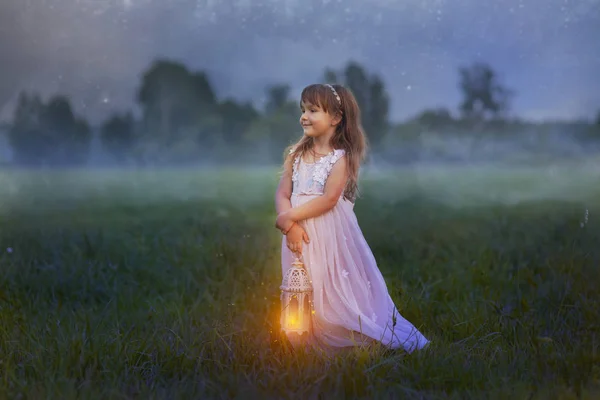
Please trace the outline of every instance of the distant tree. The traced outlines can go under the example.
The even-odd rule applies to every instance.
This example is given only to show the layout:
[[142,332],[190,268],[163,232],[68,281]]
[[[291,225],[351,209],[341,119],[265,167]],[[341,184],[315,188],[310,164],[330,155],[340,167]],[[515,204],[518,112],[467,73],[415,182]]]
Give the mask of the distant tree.
[[0,168],[8,164],[8,153],[6,150],[11,146],[3,146],[8,143],[8,131],[10,130],[10,126],[6,123],[0,122]]
[[422,126],[430,129],[434,129],[451,125],[454,121],[452,116],[449,110],[445,108],[438,108],[436,109],[427,109],[419,113],[414,119],[417,122]]
[[69,100],[64,96],[59,95],[52,97],[45,106],[39,96],[35,94],[30,96],[25,93],[21,93],[14,114],[12,126],[8,134],[9,142],[13,150],[15,162],[22,165],[35,166],[48,165],[53,166],[80,165],[86,162],[89,156],[91,140],[91,129],[86,121],[75,116],[72,110]]
[[370,100],[371,89],[369,79],[366,71],[361,65],[355,62],[349,62],[343,71],[344,81],[345,85],[352,91],[362,112],[363,121],[362,121],[366,128],[369,124],[369,112],[371,108],[369,100]]
[[509,100],[513,96],[514,92],[508,89],[499,83],[497,75],[488,64],[481,63],[477,63],[467,68],[463,67],[459,69],[460,79],[459,85],[463,95],[463,100],[459,108],[465,118],[481,120],[490,116],[495,118],[502,117],[509,109]]
[[126,161],[133,153],[135,142],[135,121],[130,111],[125,114],[116,114],[112,116],[102,124],[100,132],[102,146],[104,147],[105,151],[114,157],[116,161],[121,163]]
[[378,144],[387,132],[388,126],[389,105],[390,101],[388,94],[386,92],[384,83],[378,76],[374,75],[371,79],[370,86],[370,93],[367,124],[367,128],[372,132],[371,137],[371,142]]
[[270,86],[266,88],[266,94],[267,98],[265,110],[265,114],[260,119],[255,119],[249,127],[244,136],[244,143],[247,147],[252,145],[256,146],[252,151],[256,153],[256,157],[268,162],[279,162],[281,158],[281,152],[286,146],[300,138],[302,134],[299,126],[300,111],[298,103],[289,97],[289,86],[280,84]]
[[251,103],[240,104],[231,99],[227,99],[219,105],[219,113],[222,118],[222,132],[224,141],[228,145],[235,146],[239,145],[243,137],[244,133],[255,120],[260,116]]
[[388,120],[390,100],[385,88],[385,84],[379,76],[375,74],[369,76],[364,68],[358,62],[350,61],[342,71],[337,72],[329,68],[325,69],[324,76],[325,83],[339,83],[349,88],[354,95],[361,110],[362,123],[371,144],[375,146],[379,144],[389,129],[389,122]]
[[600,111],[599,109],[595,117],[595,121],[593,121],[592,125],[591,123],[588,129],[588,137],[590,137],[596,139],[600,139]]
[[13,152],[13,158],[15,162],[20,165],[36,166],[44,164],[49,148],[49,144],[46,136],[41,129],[42,118],[44,106],[40,96],[36,94],[30,95],[26,93],[20,93],[15,110],[11,127],[8,133],[8,140]]
[[71,139],[64,142],[66,150],[64,154],[67,160],[66,164],[77,166],[86,164],[88,162],[90,154],[92,138],[92,130],[88,122],[82,118],[78,118],[74,121],[73,128],[70,134]]
[[46,106],[44,110],[42,130],[46,131],[49,136],[54,139],[55,147],[51,157],[53,165],[79,165],[83,164],[88,160],[92,136],[90,126],[85,120],[77,118],[74,114],[69,101],[67,97],[60,95],[51,98]]
[[[185,148],[189,153],[188,157],[193,157],[198,155],[202,144],[214,142],[213,138],[201,137],[205,135],[218,135],[218,129],[213,129],[217,124],[214,117],[218,115],[218,106],[215,94],[205,73],[193,73],[180,63],[164,60],[158,60],[143,74],[142,81],[137,94],[137,99],[143,110],[142,125],[143,137],[140,144],[140,150],[146,160],[154,162],[167,161],[182,161],[182,154],[175,153],[171,154],[170,150],[178,141],[185,139],[186,144]],[[191,146],[198,149],[190,149]]]
[[278,112],[287,107],[290,107],[290,93],[291,89],[289,85],[285,84],[275,84],[267,87],[266,92],[267,99],[265,109],[266,114],[272,114]]
[[339,83],[337,74],[333,69],[327,68],[326,69],[324,73],[324,83],[334,84],[338,84]]

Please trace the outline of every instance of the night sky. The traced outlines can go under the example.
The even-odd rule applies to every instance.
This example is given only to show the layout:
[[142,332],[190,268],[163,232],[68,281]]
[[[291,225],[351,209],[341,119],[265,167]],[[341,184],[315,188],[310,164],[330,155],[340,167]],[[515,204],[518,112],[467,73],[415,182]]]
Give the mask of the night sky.
[[500,81],[516,92],[512,113],[527,119],[553,119],[592,118],[600,108],[600,0],[483,0],[222,0],[0,0],[0,117],[4,120],[11,118],[12,107],[20,89],[35,90],[46,96],[58,93],[69,94],[76,112],[96,124],[111,112],[131,109],[141,73],[155,58],[162,57],[181,61],[190,68],[207,72],[219,98],[232,97],[242,100],[252,99],[261,108],[265,85],[289,82],[295,97],[306,84],[321,81],[325,67],[340,68],[352,59],[383,78],[391,98],[391,118],[397,122],[426,108],[444,106],[455,112],[460,101],[457,67],[479,61],[487,62],[500,74]]

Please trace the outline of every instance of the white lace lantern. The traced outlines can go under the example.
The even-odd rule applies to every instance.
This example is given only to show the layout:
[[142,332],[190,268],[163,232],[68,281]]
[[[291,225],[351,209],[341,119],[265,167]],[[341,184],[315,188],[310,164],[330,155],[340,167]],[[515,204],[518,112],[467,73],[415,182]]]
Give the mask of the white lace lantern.
[[297,257],[291,267],[286,273],[280,286],[281,292],[281,329],[288,335],[294,333],[300,337],[310,332],[311,325],[312,303],[312,285],[307,273],[302,262]]

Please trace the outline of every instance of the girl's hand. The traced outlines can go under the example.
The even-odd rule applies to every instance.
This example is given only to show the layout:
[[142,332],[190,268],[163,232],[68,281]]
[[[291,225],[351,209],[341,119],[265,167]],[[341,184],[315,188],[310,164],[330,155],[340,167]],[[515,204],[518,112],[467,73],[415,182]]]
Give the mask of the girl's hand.
[[298,224],[294,224],[294,226],[290,230],[286,236],[286,244],[289,249],[293,252],[301,254],[302,252],[303,242],[310,243],[309,237],[304,229]]
[[283,232],[287,232],[294,223],[294,221],[289,218],[289,214],[286,212],[282,212],[284,213],[280,213],[277,217],[275,226]]

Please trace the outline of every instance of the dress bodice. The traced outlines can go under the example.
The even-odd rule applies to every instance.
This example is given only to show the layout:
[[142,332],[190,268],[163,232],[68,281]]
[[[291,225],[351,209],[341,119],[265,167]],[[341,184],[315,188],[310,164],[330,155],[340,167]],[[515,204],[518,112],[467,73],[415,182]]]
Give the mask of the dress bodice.
[[323,195],[325,184],[333,166],[346,152],[342,149],[336,149],[313,163],[308,163],[303,160],[301,156],[297,156],[293,162],[293,172],[292,176],[293,188],[292,193],[298,195]]

